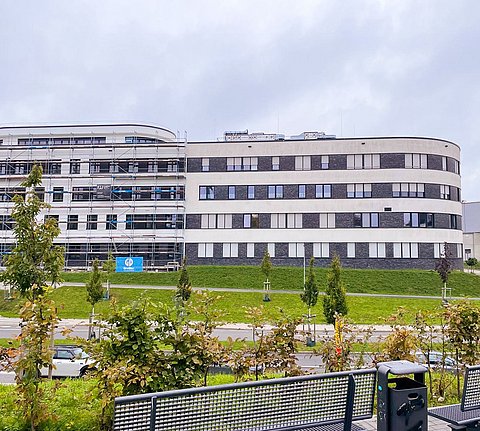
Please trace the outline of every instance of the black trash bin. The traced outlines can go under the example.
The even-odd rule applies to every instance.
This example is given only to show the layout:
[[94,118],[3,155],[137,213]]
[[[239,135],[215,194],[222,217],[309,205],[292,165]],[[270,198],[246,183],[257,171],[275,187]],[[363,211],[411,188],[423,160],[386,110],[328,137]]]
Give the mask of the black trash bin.
[[[427,391],[425,383],[425,374],[427,370],[424,366],[407,361],[393,361],[389,362],[378,363],[377,397],[377,431],[428,431],[427,408]],[[389,374],[402,377],[389,378]],[[413,374],[413,379],[406,376]]]

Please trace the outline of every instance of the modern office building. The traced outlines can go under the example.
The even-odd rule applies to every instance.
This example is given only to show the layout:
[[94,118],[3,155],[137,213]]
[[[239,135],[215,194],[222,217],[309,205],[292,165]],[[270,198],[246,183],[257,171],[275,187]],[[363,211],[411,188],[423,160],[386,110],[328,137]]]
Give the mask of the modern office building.
[[52,206],[44,216],[57,218],[62,233],[57,242],[65,246],[67,267],[86,267],[94,257],[105,259],[110,249],[116,256],[143,256],[145,269],[163,267],[187,254],[190,264],[259,264],[267,249],[275,265],[301,265],[313,255],[319,265],[328,265],[334,253],[339,255],[344,266],[363,268],[433,268],[445,242],[449,243],[449,253],[458,268],[462,265],[462,206],[460,200],[460,148],[446,140],[414,137],[341,138],[311,131],[288,139],[284,135],[241,132],[226,133],[221,141],[186,143],[164,128],[132,124],[103,125],[10,127],[0,127],[0,194],[5,205],[0,209],[0,252],[9,252],[13,243],[10,213],[12,195],[24,192],[20,184],[34,162],[41,163],[44,171],[43,187],[37,192]]
[[3,204],[0,210],[0,249],[2,253],[8,252],[12,245],[12,221],[10,217],[13,195],[26,193],[20,184],[30,170],[33,163],[40,163],[44,169],[43,186],[38,192],[51,207],[44,216],[57,218],[62,233],[56,242],[65,246],[65,260],[68,267],[87,267],[95,257],[105,260],[110,249],[117,256],[142,256],[145,268],[163,266],[170,262],[181,261],[184,240],[185,144],[177,141],[174,133],[164,128],[133,124],[111,124],[106,125],[11,127],[0,127],[0,196]]

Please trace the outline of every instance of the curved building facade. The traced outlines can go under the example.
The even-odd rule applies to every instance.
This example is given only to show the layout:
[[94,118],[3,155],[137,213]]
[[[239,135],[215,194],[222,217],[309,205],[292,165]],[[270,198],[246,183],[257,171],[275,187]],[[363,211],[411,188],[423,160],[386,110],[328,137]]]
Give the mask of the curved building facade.
[[258,265],[267,249],[276,265],[301,265],[313,255],[319,265],[327,266],[333,255],[338,253],[344,266],[363,268],[434,268],[436,259],[443,253],[443,244],[448,242],[448,254],[457,268],[462,266],[462,210],[460,190],[460,147],[446,140],[415,137],[339,138],[314,132],[288,138],[274,134],[226,133],[222,141],[184,143],[166,128],[135,124],[107,124],[100,125],[0,127],[0,195],[4,204],[0,209],[0,253],[8,253],[12,246],[11,198],[26,191],[19,185],[35,162],[43,165],[44,181],[38,193],[51,207],[43,216],[56,218],[62,231],[56,242],[65,246],[67,267],[88,267],[94,258],[106,259],[109,250],[116,256],[142,256],[145,270],[170,266],[187,254],[190,264]]
[[238,133],[233,136],[227,134],[223,142],[194,142],[188,144],[186,205],[187,209],[186,252],[191,264],[259,264],[266,249],[276,265],[304,265],[304,260],[314,256],[318,265],[328,265],[334,253],[339,255],[344,266],[362,268],[416,268],[433,269],[444,248],[444,242],[448,243],[447,252],[457,268],[462,266],[460,147],[446,140],[414,137],[337,138],[319,133],[307,133],[287,139],[280,135],[253,135]]

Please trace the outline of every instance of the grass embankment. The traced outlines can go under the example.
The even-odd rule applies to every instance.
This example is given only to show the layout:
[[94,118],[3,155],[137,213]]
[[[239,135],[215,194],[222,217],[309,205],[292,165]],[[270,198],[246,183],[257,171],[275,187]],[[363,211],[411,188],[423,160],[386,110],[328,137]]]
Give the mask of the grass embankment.
[[[363,293],[377,293],[411,295],[421,295],[440,296],[441,282],[439,276],[435,271],[417,270],[380,270],[352,269],[342,268],[342,277],[346,285],[348,292]],[[210,287],[256,289],[263,289],[263,276],[259,267],[247,266],[189,266],[188,271],[193,287]],[[111,279],[112,284],[127,284],[161,286],[176,286],[178,279],[178,272],[166,273],[114,273]],[[303,286],[303,268],[285,267],[274,267],[271,276],[271,288],[275,290],[301,290]],[[480,297],[480,277],[459,271],[455,271],[450,276],[448,285],[452,288],[452,296]],[[89,273],[81,272],[69,272],[63,274],[65,281],[84,283],[87,279]],[[316,268],[315,271],[320,290],[323,290],[326,284],[328,268]]]

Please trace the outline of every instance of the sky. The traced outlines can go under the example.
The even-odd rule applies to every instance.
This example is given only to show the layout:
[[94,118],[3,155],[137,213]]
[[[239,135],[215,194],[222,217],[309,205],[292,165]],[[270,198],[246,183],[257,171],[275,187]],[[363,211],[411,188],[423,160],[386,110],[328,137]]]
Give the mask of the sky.
[[0,0],[0,124],[135,122],[163,126],[191,140],[217,139],[227,130],[244,130],[282,133],[288,136],[307,131],[321,131],[341,137],[364,136],[422,136],[443,138],[459,144],[462,149],[462,200],[479,201],[480,163],[480,48],[480,0],[110,0]]

